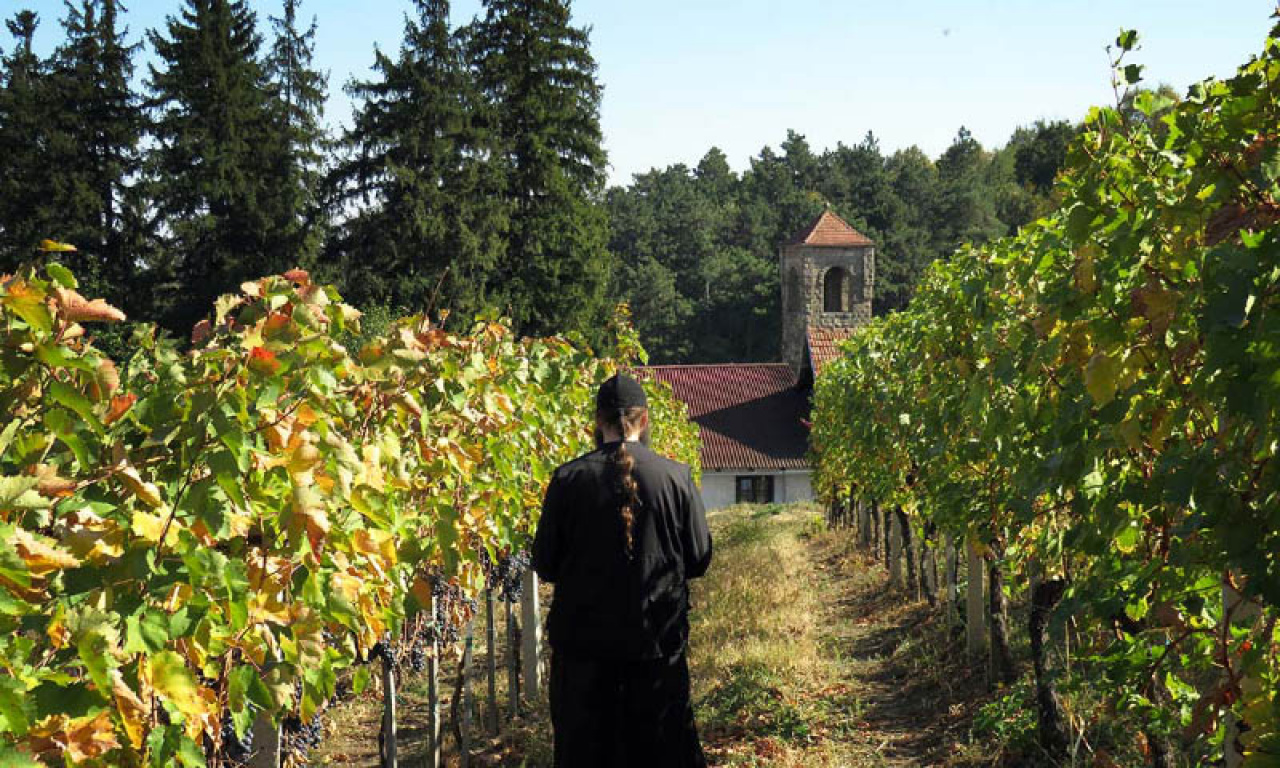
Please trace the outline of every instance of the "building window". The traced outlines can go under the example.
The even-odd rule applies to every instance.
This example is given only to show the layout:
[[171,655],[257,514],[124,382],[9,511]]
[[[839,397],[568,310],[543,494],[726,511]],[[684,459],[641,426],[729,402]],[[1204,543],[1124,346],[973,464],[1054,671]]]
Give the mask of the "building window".
[[849,281],[849,273],[842,268],[837,267],[828,270],[824,277],[824,312],[845,312],[849,311],[846,306],[847,288]]
[[767,475],[751,475],[749,476],[737,476],[735,484],[736,490],[736,503],[770,503],[774,501],[774,477]]

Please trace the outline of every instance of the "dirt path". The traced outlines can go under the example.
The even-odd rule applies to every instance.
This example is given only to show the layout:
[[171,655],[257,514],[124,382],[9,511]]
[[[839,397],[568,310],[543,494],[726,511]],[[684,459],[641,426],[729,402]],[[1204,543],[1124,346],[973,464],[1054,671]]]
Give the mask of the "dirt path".
[[[824,530],[815,507],[775,506],[725,509],[711,516],[717,557],[710,573],[694,587],[690,661],[699,726],[711,765],[802,767],[972,765],[979,756],[962,754],[973,707],[980,683],[957,662],[961,654],[942,617],[924,605],[888,592],[885,570],[854,549],[849,532]],[[314,764],[376,766],[378,701],[369,695],[330,709],[327,744],[313,757]],[[550,766],[549,731],[544,704],[501,738],[488,741],[471,765]],[[424,685],[410,679],[402,695],[402,754],[421,755],[425,736]]]

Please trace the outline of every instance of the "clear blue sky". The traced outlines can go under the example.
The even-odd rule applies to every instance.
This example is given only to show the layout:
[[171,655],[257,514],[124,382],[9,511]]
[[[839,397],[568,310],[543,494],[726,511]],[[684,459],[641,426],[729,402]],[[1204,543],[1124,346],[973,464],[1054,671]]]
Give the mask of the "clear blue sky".
[[[887,151],[915,144],[936,158],[964,124],[986,146],[1002,145],[1015,127],[1042,118],[1079,119],[1090,105],[1112,102],[1105,48],[1122,26],[1139,29],[1143,44],[1134,61],[1145,64],[1148,82],[1173,84],[1180,91],[1206,75],[1226,76],[1263,46],[1276,0],[766,0],[580,0],[572,5],[576,22],[592,27],[592,46],[605,92],[601,117],[613,183],[626,183],[634,173],[679,162],[693,165],[713,145],[721,147],[739,171],[766,145],[779,145],[790,128],[806,136],[815,149],[859,141],[870,129]],[[351,77],[367,74],[375,44],[390,52],[399,47],[408,0],[305,0],[302,13],[319,17],[317,63],[330,73],[329,121],[348,122],[352,105],[340,87]],[[125,0],[133,39],[180,7],[178,0]],[[45,51],[57,42],[62,3],[51,0],[3,0],[5,8],[33,7],[43,15],[39,47]],[[461,24],[479,12],[479,0],[454,2],[454,18]],[[279,10],[276,0],[251,0],[262,20]]]

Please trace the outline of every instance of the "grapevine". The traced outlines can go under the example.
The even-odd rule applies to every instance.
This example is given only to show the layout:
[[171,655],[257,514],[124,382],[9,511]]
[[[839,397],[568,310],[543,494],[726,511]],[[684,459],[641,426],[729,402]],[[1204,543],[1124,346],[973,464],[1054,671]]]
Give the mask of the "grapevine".
[[[241,749],[255,717],[288,718],[300,750],[319,732],[314,719],[352,667],[369,660],[370,650],[437,604],[431,624],[448,637],[473,614],[486,577],[478,551],[526,552],[546,482],[555,466],[588,449],[593,387],[615,369],[643,358],[624,320],[615,330],[620,357],[602,358],[561,338],[518,339],[501,322],[480,321],[467,333],[449,333],[422,317],[405,318],[352,354],[337,341],[359,325],[359,313],[300,269],[243,284],[241,294],[221,298],[184,353],[146,326],[135,335],[130,359],[115,362],[92,345],[91,324],[123,320],[118,309],[80,295],[74,275],[45,255],[41,263],[0,278],[0,669],[0,764],[203,765],[219,744]],[[695,435],[669,390],[650,386],[659,448],[685,462],[696,463]],[[414,649],[393,649],[414,665]]]
[[[1056,189],[1059,210],[1010,237],[981,248],[965,248],[930,269],[907,311],[874,321],[854,335],[816,383],[813,444],[821,492],[834,501],[853,492],[866,501],[913,509],[914,521],[972,542],[1009,575],[1062,580],[1067,592],[1054,620],[1072,615],[1088,642],[1081,652],[1112,706],[1136,714],[1149,732],[1170,738],[1177,753],[1207,761],[1227,747],[1239,749],[1249,765],[1274,765],[1280,752],[1280,473],[1280,202],[1280,35],[1278,26],[1261,53],[1229,79],[1200,82],[1181,102],[1134,89],[1131,109],[1092,109]],[[1136,87],[1142,68],[1129,62],[1138,37],[1127,31],[1115,42],[1117,90]],[[1244,723],[1238,744],[1225,746],[1227,717]]]

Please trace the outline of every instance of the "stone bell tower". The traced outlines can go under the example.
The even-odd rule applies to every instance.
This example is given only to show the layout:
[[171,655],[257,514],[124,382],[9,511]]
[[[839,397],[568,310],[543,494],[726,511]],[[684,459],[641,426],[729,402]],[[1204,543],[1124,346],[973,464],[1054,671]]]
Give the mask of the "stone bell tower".
[[874,244],[828,208],[795,238],[780,247],[782,300],[782,362],[789,364],[799,377],[811,366],[815,375],[819,366],[835,353],[834,343],[871,318],[872,291],[874,283]]

